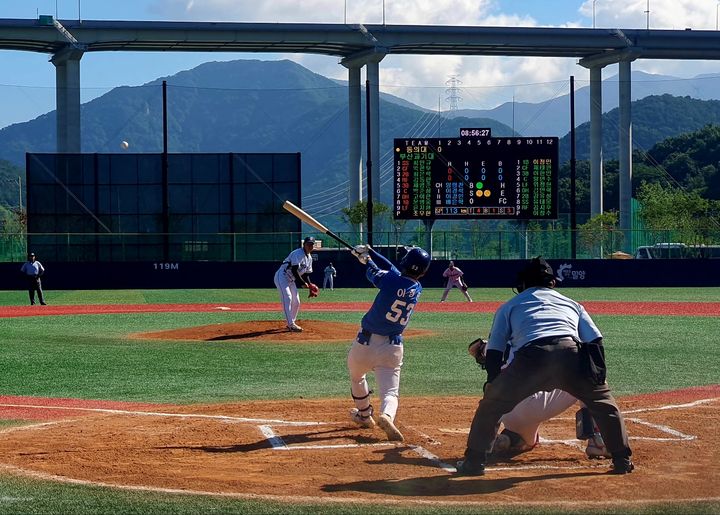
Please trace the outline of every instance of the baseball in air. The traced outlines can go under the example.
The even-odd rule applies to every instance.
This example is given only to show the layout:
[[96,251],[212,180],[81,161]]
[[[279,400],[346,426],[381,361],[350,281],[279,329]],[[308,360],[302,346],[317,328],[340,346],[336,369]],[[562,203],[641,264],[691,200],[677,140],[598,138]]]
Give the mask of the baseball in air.
[[127,150],[129,147],[129,143],[126,141],[122,141],[120,145],[120,146],[123,150]]

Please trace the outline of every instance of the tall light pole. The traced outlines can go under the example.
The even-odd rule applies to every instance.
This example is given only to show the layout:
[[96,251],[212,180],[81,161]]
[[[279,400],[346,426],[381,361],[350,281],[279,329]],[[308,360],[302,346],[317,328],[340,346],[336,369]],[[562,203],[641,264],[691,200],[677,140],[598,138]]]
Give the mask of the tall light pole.
[[650,30],[649,29],[649,25],[650,11],[650,0],[647,0],[646,5],[647,5],[645,13],[646,13],[646,29]]
[[596,27],[595,22],[595,7],[597,0],[593,0],[592,3],[592,27],[594,28]]
[[716,32],[719,28],[718,27],[718,11],[720,7],[720,1],[718,1],[718,3],[716,5]]

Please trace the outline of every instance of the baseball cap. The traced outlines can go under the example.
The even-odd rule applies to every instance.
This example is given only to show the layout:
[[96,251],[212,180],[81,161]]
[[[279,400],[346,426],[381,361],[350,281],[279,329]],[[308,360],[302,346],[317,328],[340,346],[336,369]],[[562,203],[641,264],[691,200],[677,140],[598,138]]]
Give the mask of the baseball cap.
[[35,257],[35,254],[33,252],[29,252],[28,255],[28,257]]
[[303,242],[303,245],[310,244],[315,244],[315,238],[311,236],[309,236],[305,238]]
[[521,273],[524,279],[529,282],[532,281],[540,281],[549,278],[554,278],[554,273],[552,268],[545,259],[539,256],[532,259],[525,267]]

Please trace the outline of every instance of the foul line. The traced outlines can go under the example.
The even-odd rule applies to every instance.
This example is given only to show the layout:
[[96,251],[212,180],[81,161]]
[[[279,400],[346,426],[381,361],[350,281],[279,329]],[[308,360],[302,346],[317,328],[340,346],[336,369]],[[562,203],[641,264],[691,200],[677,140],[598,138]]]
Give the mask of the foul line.
[[272,419],[261,419],[220,415],[188,414],[136,411],[111,409],[58,406],[28,405],[22,404],[0,404],[0,407],[23,408],[75,411],[83,411],[103,413],[119,414],[141,416],[173,417],[182,418],[198,418],[224,420],[236,422],[242,422],[264,424],[280,424],[290,426],[306,426],[329,425],[329,423],[317,422],[296,422]]

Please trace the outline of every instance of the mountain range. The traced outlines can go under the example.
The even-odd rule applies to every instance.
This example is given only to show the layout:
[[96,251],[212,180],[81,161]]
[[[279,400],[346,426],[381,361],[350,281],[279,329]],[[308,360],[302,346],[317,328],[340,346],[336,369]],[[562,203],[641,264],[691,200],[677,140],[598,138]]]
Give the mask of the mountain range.
[[[86,153],[121,152],[120,142],[129,141],[129,152],[162,152],[162,81],[168,81],[168,148],[170,152],[300,152],[302,157],[302,181],[303,203],[319,217],[336,216],[340,208],[347,205],[347,149],[348,133],[347,90],[344,84],[317,74],[292,61],[237,60],[228,62],[209,62],[192,69],[136,87],[119,87],[81,106],[82,148]],[[392,95],[382,94],[380,99],[381,183],[381,201],[390,204],[392,171],[392,138],[457,135],[460,127],[490,127],[494,136],[528,135],[563,136],[561,161],[567,159],[569,106],[567,95],[537,104],[505,104],[492,110],[463,110],[451,113],[432,112]],[[648,147],[664,138],[720,121],[720,101],[697,99],[711,97],[713,87],[720,92],[720,75],[691,81],[655,76],[652,80],[636,71],[634,77],[667,94],[652,96],[633,102],[634,134],[637,142]],[[54,152],[56,137],[54,111],[29,121],[0,129],[0,159],[10,162],[0,166],[0,182],[24,165],[25,152]],[[588,106],[587,87],[576,91],[577,148],[579,160],[589,153],[588,124],[580,123]],[[604,114],[605,159],[612,159],[617,143],[617,109]],[[603,84],[605,108],[616,105],[617,82],[610,78]],[[0,201],[17,205],[17,194],[7,195],[3,186]],[[692,93],[694,98],[677,98],[684,93]]]

